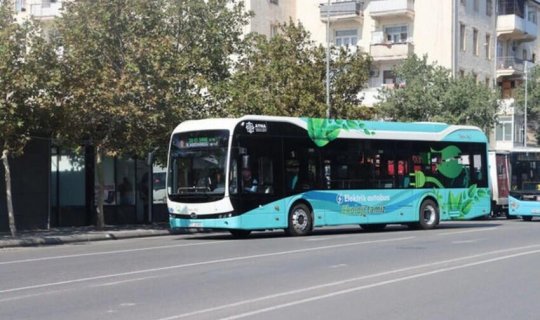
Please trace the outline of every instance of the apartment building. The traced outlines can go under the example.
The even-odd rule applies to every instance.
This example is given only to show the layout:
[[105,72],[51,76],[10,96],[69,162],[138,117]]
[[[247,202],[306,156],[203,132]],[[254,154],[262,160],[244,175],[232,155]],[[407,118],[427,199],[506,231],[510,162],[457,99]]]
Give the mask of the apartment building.
[[38,19],[46,24],[51,21],[60,14],[60,10],[62,6],[62,0],[14,0],[14,4],[17,15],[19,21],[32,17]]
[[[365,105],[373,105],[376,101],[377,90],[383,86],[395,86],[398,82],[392,69],[412,53],[428,56],[429,61],[450,69],[454,76],[474,75],[479,82],[498,87],[502,99],[501,122],[492,136],[493,148],[506,149],[523,143],[523,115],[514,114],[514,90],[524,81],[525,66],[533,66],[539,50],[537,38],[539,30],[537,18],[540,7],[540,0],[244,0],[247,9],[256,13],[244,32],[257,32],[271,37],[276,33],[278,24],[292,20],[303,24],[317,43],[356,47],[372,56],[374,63],[370,74],[369,87],[363,92]],[[14,0],[19,19],[24,19],[31,16],[47,23],[59,15],[63,0]]]
[[537,124],[527,123],[523,111],[523,106],[518,107],[514,102],[515,89],[525,81],[528,69],[536,64],[539,50],[538,34],[539,30],[538,19],[538,14],[540,6],[540,1],[522,0],[498,0],[497,30],[497,43],[495,72],[501,95],[502,107],[499,117],[499,122],[491,139],[493,148],[499,150],[510,150],[525,145],[525,134],[527,130],[527,145],[537,144],[534,134]]
[[523,115],[514,108],[514,89],[524,81],[526,65],[533,66],[539,51],[537,14],[540,8],[540,1],[534,0],[333,0],[246,0],[247,8],[255,12],[255,16],[246,30],[257,32],[271,36],[275,33],[277,23],[285,22],[290,18],[303,24],[317,43],[325,44],[358,46],[359,50],[369,53],[374,61],[369,82],[369,88],[364,91],[364,104],[371,105],[375,104],[377,90],[383,86],[394,86],[399,83],[392,71],[394,67],[413,53],[420,56],[427,55],[429,61],[450,69],[453,75],[457,77],[472,74],[479,82],[491,87],[495,85],[500,92],[502,107],[500,118],[501,124],[497,126],[491,138],[493,148],[508,150],[523,143]]

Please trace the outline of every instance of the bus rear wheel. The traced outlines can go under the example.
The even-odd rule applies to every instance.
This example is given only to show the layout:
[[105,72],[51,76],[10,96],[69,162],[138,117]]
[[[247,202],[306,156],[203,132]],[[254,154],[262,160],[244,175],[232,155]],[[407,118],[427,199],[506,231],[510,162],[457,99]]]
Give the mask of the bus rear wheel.
[[522,220],[525,221],[532,221],[533,217],[531,216],[521,216]]
[[419,217],[418,228],[425,230],[432,229],[438,225],[440,218],[438,205],[432,200],[428,199],[423,201],[420,207],[419,213]]
[[292,207],[289,213],[288,222],[288,226],[286,230],[285,230],[288,235],[293,236],[304,236],[310,234],[312,230],[313,224],[313,220],[311,211],[308,206],[302,203],[298,203]]
[[251,235],[251,230],[234,229],[230,229],[232,230],[229,230],[233,238],[239,239],[243,239],[249,237],[250,233]]

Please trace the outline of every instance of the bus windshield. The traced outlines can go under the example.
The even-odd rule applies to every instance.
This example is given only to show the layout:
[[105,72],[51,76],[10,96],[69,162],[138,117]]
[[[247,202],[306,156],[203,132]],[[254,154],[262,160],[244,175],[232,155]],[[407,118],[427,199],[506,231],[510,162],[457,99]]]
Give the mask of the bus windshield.
[[173,135],[170,149],[168,190],[170,199],[174,201],[187,202],[202,202],[219,200],[224,197],[225,189],[225,169],[228,141],[228,130],[209,130],[207,131],[202,131],[179,133]]

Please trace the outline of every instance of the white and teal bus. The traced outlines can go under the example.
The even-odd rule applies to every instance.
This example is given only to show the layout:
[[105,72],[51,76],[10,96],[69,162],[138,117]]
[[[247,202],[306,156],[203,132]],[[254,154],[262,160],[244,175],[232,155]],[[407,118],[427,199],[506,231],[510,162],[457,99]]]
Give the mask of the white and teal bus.
[[410,123],[261,116],[245,116],[237,119],[210,119],[187,121],[176,127],[171,135],[167,175],[167,200],[171,228],[227,229],[233,236],[242,237],[256,230],[284,229],[289,235],[307,235],[316,227],[356,224],[368,230],[381,230],[388,224],[403,224],[423,229],[435,228],[441,220],[462,220],[489,215],[491,199],[488,180],[487,139],[480,129],[470,126],[457,126],[438,123]]
[[[507,152],[497,152],[497,157],[501,159],[506,159],[508,168],[507,172],[509,188],[509,192],[506,192],[508,205],[508,217],[514,217],[519,216],[526,221],[530,221],[535,217],[540,217],[540,148],[519,148],[519,147]],[[499,167],[500,161],[496,161]]]

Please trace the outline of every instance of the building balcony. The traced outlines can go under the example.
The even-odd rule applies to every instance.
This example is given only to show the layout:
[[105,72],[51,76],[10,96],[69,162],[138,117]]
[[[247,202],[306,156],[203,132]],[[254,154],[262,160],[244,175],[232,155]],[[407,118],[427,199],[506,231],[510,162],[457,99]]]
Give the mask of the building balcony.
[[525,66],[525,60],[510,56],[508,57],[498,57],[496,66],[497,70],[497,77],[519,76],[520,78],[524,74]]
[[534,41],[537,37],[537,24],[531,21],[529,21],[516,14],[509,14],[505,15],[499,15],[497,18],[497,36],[505,39],[527,41]]
[[403,43],[372,43],[370,46],[370,54],[374,61],[386,61],[403,60],[407,58],[414,53],[414,45],[410,42],[405,42]]
[[320,15],[321,21],[326,23],[329,18],[331,22],[343,21],[341,22],[351,21],[358,22],[362,22],[363,18],[363,3],[358,1],[343,1],[339,2],[333,2],[329,4],[331,5],[325,4],[320,5]]
[[370,2],[369,7],[369,13],[371,17],[375,19],[382,18],[388,18],[403,17],[414,18],[414,1],[410,0],[379,0]]
[[47,5],[43,2],[30,4],[30,15],[37,19],[44,20],[51,19],[60,15],[62,6],[62,1],[50,1]]

